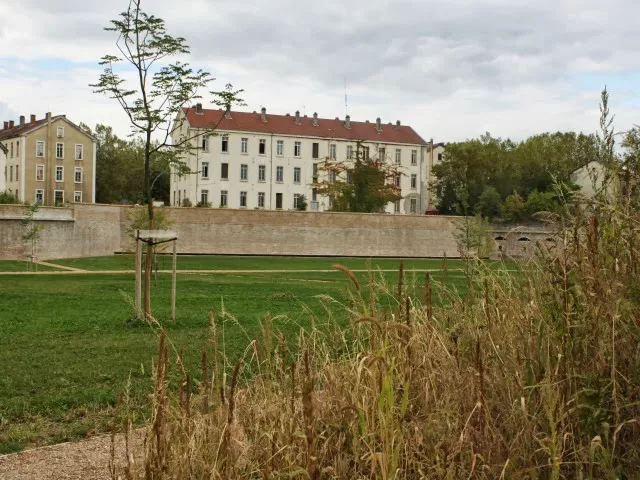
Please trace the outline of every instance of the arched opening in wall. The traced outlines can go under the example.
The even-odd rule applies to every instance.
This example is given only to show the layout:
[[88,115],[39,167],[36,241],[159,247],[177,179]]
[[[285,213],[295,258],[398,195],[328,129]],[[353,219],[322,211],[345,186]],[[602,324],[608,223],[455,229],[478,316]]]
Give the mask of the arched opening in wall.
[[507,243],[506,242],[507,239],[503,236],[500,235],[493,238],[496,243],[499,257],[503,258],[505,256]]
[[506,239],[506,238],[502,236],[499,236],[495,237],[495,240],[498,241],[505,241]]
[[519,237],[517,241],[523,253],[526,253],[528,249],[528,246],[532,240],[527,237]]

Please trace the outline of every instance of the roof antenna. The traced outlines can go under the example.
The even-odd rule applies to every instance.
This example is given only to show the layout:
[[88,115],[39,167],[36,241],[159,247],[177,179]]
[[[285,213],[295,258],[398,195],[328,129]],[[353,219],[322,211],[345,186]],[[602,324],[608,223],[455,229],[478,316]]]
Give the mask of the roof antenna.
[[344,77],[344,86],[345,104],[345,118],[348,114],[348,108],[347,89],[347,85],[346,74]]

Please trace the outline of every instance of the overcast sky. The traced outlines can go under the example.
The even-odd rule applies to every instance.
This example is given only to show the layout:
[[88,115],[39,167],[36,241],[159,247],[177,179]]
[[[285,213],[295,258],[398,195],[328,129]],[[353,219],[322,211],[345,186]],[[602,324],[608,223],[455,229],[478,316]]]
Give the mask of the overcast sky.
[[[395,122],[411,125],[423,138],[438,141],[458,141],[490,131],[493,135],[518,139],[543,131],[580,130],[591,133],[597,129],[599,92],[607,83],[618,131],[640,122],[640,28],[640,1],[634,0],[452,0],[434,1],[328,0],[311,2],[304,0],[143,0],[143,9],[166,20],[168,32],[185,37],[192,48],[191,65],[210,71],[217,79],[212,89],[221,89],[228,81],[245,90],[246,110],[258,110],[264,105],[269,113],[317,112],[321,118],[345,117],[344,84],[346,76],[349,110],[352,120]],[[113,101],[93,93],[88,84],[95,82],[101,70],[97,60],[106,53],[116,53],[114,34],[102,29],[127,6],[127,0],[113,0],[94,3],[83,0],[0,0],[0,120],[18,119],[21,114],[65,113],[74,122],[111,124],[120,135],[128,133],[127,120]]]

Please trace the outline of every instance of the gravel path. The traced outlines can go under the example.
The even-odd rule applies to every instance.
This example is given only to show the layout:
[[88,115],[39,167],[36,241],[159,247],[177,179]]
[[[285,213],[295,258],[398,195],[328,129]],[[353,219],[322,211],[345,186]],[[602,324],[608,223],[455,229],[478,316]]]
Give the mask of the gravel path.
[[[109,468],[111,441],[111,435],[105,435],[78,442],[61,444],[28,450],[15,454],[0,456],[0,480],[101,480],[110,478]],[[115,438],[115,456],[117,472],[121,472],[125,462],[125,449],[124,436],[118,434]],[[135,447],[140,447],[142,440],[142,432],[133,435]]]

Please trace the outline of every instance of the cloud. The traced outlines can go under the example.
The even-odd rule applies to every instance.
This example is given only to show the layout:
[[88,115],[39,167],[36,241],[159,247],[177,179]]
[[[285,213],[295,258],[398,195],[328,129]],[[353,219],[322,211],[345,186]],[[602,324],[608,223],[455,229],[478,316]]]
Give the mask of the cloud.
[[[148,5],[150,12],[165,19],[170,33],[186,37],[192,47],[191,64],[209,70],[218,80],[214,88],[220,89],[227,81],[245,89],[250,110],[264,106],[273,114],[305,109],[327,117],[344,116],[344,84],[347,80],[351,118],[390,121],[399,119],[415,128],[423,137],[439,140],[458,140],[490,130],[493,134],[518,138],[546,130],[570,129],[592,131],[597,128],[599,89],[611,78],[619,89],[611,92],[619,128],[631,126],[640,99],[634,87],[623,80],[640,76],[640,33],[634,20],[640,16],[640,3],[633,0],[542,0],[527,3],[503,0],[361,1],[351,0],[316,2],[276,0],[261,5],[247,0],[201,0],[178,3],[167,0],[156,0]],[[115,124],[116,131],[126,130],[126,121],[111,102],[92,94],[87,84],[95,80],[100,72],[96,65],[102,54],[115,52],[113,35],[102,28],[126,6],[126,1],[93,3],[77,0],[28,0],[0,5],[0,17],[13,19],[0,24],[0,39],[4,47],[0,57],[0,87],[4,99],[16,112],[27,108],[43,110],[42,102],[50,103],[53,110],[81,116],[80,120]],[[53,63],[65,68],[50,68]]]

